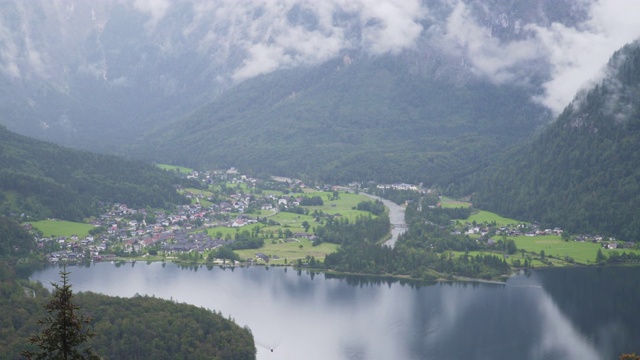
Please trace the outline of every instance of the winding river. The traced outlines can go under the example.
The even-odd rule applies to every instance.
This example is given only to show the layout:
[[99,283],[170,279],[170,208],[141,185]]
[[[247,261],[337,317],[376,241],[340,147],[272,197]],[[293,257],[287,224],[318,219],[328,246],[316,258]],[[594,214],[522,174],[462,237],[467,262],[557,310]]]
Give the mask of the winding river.
[[391,226],[391,238],[384,243],[393,248],[399,236],[407,230],[407,225],[405,219],[405,208],[391,201],[374,195],[364,193],[362,194],[373,199],[382,201],[389,210],[389,215]]

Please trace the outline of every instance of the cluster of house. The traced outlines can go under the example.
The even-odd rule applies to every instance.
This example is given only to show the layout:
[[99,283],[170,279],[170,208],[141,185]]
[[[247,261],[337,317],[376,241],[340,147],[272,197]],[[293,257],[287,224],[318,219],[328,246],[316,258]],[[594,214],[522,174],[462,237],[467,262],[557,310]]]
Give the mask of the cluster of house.
[[379,189],[385,189],[404,190],[419,191],[423,191],[422,187],[420,186],[423,184],[417,185],[402,183],[395,183],[393,184],[378,184],[377,187]]
[[[553,235],[562,236],[564,231],[559,227],[543,229],[536,223],[531,224],[522,224],[503,226],[498,228],[494,231],[495,235],[500,236],[504,235],[512,237],[521,236],[526,236],[533,237],[538,236]],[[603,249],[634,248],[634,243],[630,242],[619,242],[614,238],[605,238],[599,235],[584,234],[582,235],[573,236],[572,240],[578,242],[587,242],[600,243]],[[463,230],[457,229],[451,233],[457,235],[465,234],[468,235],[480,235],[481,238],[486,238],[488,245],[493,245],[495,240],[487,236],[494,230],[492,225],[488,224],[474,225],[467,222]]]
[[[261,252],[259,252],[255,254],[256,259],[257,259],[261,260],[265,262],[269,262],[271,258],[275,260],[280,258],[279,257],[278,255],[269,256]],[[251,258],[247,258],[246,260],[250,263],[255,261],[255,260]]]
[[176,253],[196,251],[200,253],[217,248],[218,247],[230,244],[234,241],[232,240],[226,240],[219,238],[212,238],[205,233],[200,232],[198,233],[187,233],[180,231],[175,234],[171,242],[163,241],[162,249],[167,253]]
[[[105,259],[105,254],[122,253],[142,253],[151,248],[170,254],[195,251],[204,252],[234,242],[229,239],[213,238],[205,232],[196,232],[192,230],[215,227],[242,227],[257,223],[258,219],[245,214],[248,207],[276,212],[279,207],[298,206],[301,199],[293,196],[267,194],[263,195],[245,194],[241,191],[226,195],[221,202],[200,193],[186,191],[184,195],[195,200],[191,205],[178,206],[172,215],[159,210],[150,215],[145,209],[133,209],[124,204],[113,204],[109,211],[92,220],[90,224],[106,229],[101,234],[80,239],[76,236],[38,239],[41,244],[54,240],[61,249],[48,255],[50,262],[84,260],[88,256],[97,261]],[[228,180],[233,183],[245,183],[254,187],[256,180],[243,175]],[[200,173],[194,172],[188,176],[207,181],[217,174],[206,172]],[[227,176],[236,175],[233,169],[226,172]],[[147,222],[151,218],[155,223]]]
[[502,226],[494,229],[494,226],[490,224],[480,224],[476,225],[466,222],[463,230],[457,229],[452,232],[452,234],[457,235],[465,234],[468,235],[477,235],[484,236],[494,231],[495,235],[518,236],[534,236],[555,235],[562,236],[563,230],[557,227],[553,229],[541,229],[538,224],[522,224]]

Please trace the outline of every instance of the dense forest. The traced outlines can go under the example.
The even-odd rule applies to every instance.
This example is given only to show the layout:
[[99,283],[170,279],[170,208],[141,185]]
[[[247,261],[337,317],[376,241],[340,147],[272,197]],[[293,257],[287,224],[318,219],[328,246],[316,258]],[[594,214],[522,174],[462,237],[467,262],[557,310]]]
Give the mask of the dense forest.
[[31,235],[22,227],[18,223],[11,219],[0,215],[0,259],[7,258],[13,258],[28,257],[36,247],[36,243],[33,236]]
[[149,206],[154,207],[165,207],[175,204],[187,203],[187,200],[176,192],[175,185],[183,181],[170,172],[162,170],[150,164],[123,160],[114,156],[100,155],[82,151],[68,149],[15,134],[0,125],[0,214],[18,216],[23,214],[33,220],[51,217],[60,219],[80,221],[90,215],[96,215],[102,202],[124,203],[133,208]]
[[552,226],[559,226],[573,233],[597,233],[629,241],[640,240],[640,161],[640,44],[636,42],[623,48],[612,57],[607,68],[608,76],[602,82],[576,98],[550,127],[531,142],[510,150],[493,166],[471,179],[471,186],[464,190],[468,193],[475,192],[473,199],[475,206],[515,218],[530,221],[537,221]]
[[336,217],[327,217],[324,224],[314,228],[314,234],[319,238],[313,243],[316,245],[322,242],[328,242],[346,246],[359,243],[376,243],[390,232],[390,224],[388,214],[381,214],[381,216],[374,217],[370,216],[359,216],[352,223],[346,218]]
[[[137,296],[130,299],[100,295],[92,293],[80,293],[74,295],[74,303],[80,307],[79,313],[94,318],[89,326],[96,335],[88,344],[104,359],[255,359],[256,350],[251,332],[248,328],[243,328],[218,313],[190,305],[144,296]],[[49,292],[40,285],[28,283],[18,279],[12,267],[6,261],[0,261],[0,310],[3,315],[0,319],[0,347],[3,351],[3,359],[22,359],[19,353],[32,347],[26,339],[42,330],[36,321],[45,316],[44,305],[50,297]]]
[[332,60],[320,66],[280,71],[248,80],[229,90],[207,105],[166,128],[150,132],[148,139],[132,146],[132,155],[150,160],[184,164],[199,168],[204,165],[222,168],[234,166],[246,171],[295,176],[307,175],[331,183],[351,181],[356,179],[389,182],[431,183],[448,181],[461,173],[466,173],[483,165],[485,157],[527,137],[539,126],[549,119],[548,113],[540,106],[532,103],[526,89],[510,86],[498,86],[478,79],[454,83],[434,77],[430,73],[416,74],[409,61],[391,56],[381,56],[376,58],[353,58],[346,65],[342,59]]

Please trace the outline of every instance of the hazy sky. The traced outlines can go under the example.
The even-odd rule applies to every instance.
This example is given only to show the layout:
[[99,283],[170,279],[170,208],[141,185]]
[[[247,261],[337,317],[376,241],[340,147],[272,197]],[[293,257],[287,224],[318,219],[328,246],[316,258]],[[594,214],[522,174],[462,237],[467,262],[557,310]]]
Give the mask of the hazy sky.
[[[239,81],[282,68],[318,64],[354,50],[373,56],[410,50],[425,51],[434,47],[455,57],[460,57],[473,73],[499,83],[530,83],[532,75],[527,64],[534,62],[547,65],[542,76],[546,79],[536,100],[558,113],[570,102],[580,88],[597,79],[611,54],[625,44],[640,37],[640,1],[618,0],[587,1],[579,0],[572,1],[573,6],[584,14],[576,24],[517,22],[519,36],[506,40],[498,38],[487,25],[478,19],[467,0],[441,0],[437,9],[418,0],[274,0],[266,1],[240,0],[136,0],[132,2],[123,0],[32,2],[26,4],[16,0],[17,14],[8,14],[16,26],[10,28],[7,21],[0,21],[0,71],[6,76],[18,78],[36,74],[45,76],[61,47],[46,48],[47,44],[39,43],[37,33],[47,31],[34,14],[45,12],[50,26],[58,26],[62,37],[81,36],[88,28],[101,30],[109,17],[109,7],[116,3],[137,10],[147,36],[169,54],[182,44],[186,44],[209,56],[212,62],[226,63],[231,70],[222,75],[233,81]],[[97,60],[93,63],[83,64],[81,68],[107,79],[107,64]],[[72,52],[84,44],[85,38],[75,41],[65,39],[65,51]],[[191,16],[175,15],[189,6]],[[500,19],[503,14],[491,14],[491,18]],[[481,1],[473,6],[485,6]],[[167,29],[174,33],[167,37]]]

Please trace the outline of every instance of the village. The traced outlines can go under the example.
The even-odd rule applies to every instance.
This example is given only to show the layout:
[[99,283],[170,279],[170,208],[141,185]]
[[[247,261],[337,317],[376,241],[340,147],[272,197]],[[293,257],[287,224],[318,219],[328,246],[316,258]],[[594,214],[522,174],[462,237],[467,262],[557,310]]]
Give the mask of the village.
[[[195,189],[178,189],[190,200],[192,204],[179,206],[172,210],[131,209],[125,204],[112,204],[107,212],[98,217],[91,219],[90,223],[94,228],[85,238],[77,235],[37,238],[40,248],[49,250],[47,258],[50,263],[69,262],[111,261],[132,258],[160,256],[164,259],[171,260],[190,255],[192,259],[210,254],[214,250],[226,245],[233,246],[242,230],[252,233],[255,224],[281,225],[270,218],[280,212],[301,209],[302,192],[307,186],[300,180],[281,178],[268,182],[239,174],[234,168],[224,171],[190,172],[186,177],[200,181],[213,191],[199,191]],[[543,229],[537,223],[500,226],[496,224],[480,224],[465,222],[452,231],[452,235],[469,235],[491,247],[497,245],[499,235],[512,237],[556,235],[568,239],[561,228]],[[571,237],[571,241],[599,243],[605,249],[631,246],[632,244],[604,238],[598,235],[579,235]],[[280,229],[274,237],[291,242],[303,239],[314,241],[315,236],[307,227],[303,229]],[[318,186],[314,190],[330,192],[353,191],[361,188],[361,184],[353,183],[346,186]],[[393,189],[426,192],[419,186],[408,184],[377,184],[377,189]],[[256,261],[269,262],[269,256],[257,250],[255,257],[242,259],[242,262],[250,264]],[[31,225],[27,223],[24,227],[31,231]],[[216,188],[213,184],[225,184]]]
[[[224,172],[201,172],[193,171],[186,177],[198,180],[205,184],[214,184],[214,178],[224,181],[225,186],[212,193],[190,189],[179,189],[187,198],[192,199],[191,204],[178,206],[171,212],[165,211],[151,211],[147,209],[131,209],[125,204],[118,203],[111,205],[109,211],[90,221],[94,228],[90,235],[81,238],[77,235],[37,238],[40,248],[55,249],[46,256],[50,263],[65,262],[103,261],[141,256],[156,256],[160,254],[167,259],[174,259],[181,254],[197,254],[202,255],[223,246],[232,244],[236,241],[230,231],[219,231],[213,236],[206,230],[215,228],[235,229],[236,235],[241,229],[261,222],[270,225],[279,225],[268,218],[283,210],[300,207],[301,193],[289,195],[292,190],[299,192],[306,187],[300,180],[280,179],[267,186],[283,190],[264,193],[256,187],[259,181],[245,175],[240,175],[233,168]],[[287,241],[303,238],[313,241],[315,237],[311,232],[285,230],[278,234]],[[269,260],[265,254],[257,252],[255,258],[265,261]],[[315,190],[333,191],[334,187],[326,186]],[[31,230],[31,224],[26,223],[24,228]],[[256,260],[249,258],[244,260],[249,263]],[[267,215],[261,216],[265,211]]]

